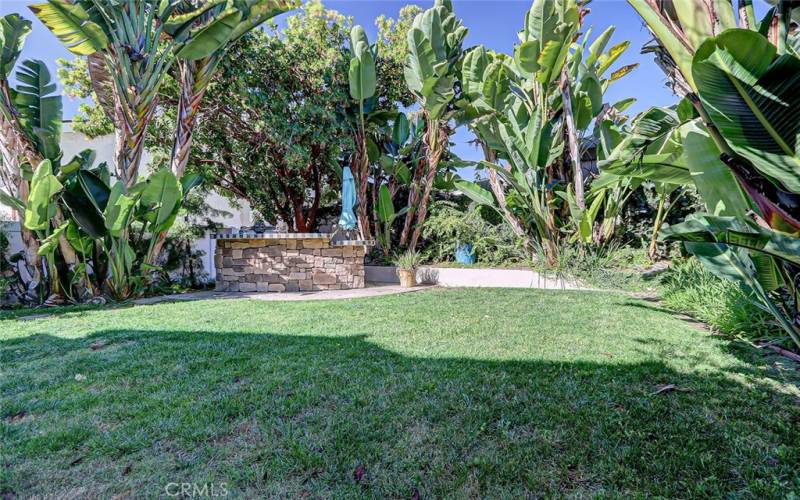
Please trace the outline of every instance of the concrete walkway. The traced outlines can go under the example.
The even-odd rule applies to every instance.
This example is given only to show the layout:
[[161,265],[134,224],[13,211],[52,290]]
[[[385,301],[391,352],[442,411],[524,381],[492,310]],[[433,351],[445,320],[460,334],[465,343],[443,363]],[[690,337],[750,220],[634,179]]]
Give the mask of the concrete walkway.
[[434,286],[419,286],[412,288],[403,288],[398,285],[390,284],[368,284],[366,288],[358,289],[298,292],[266,293],[227,292],[207,291],[142,298],[132,301],[136,305],[148,305],[167,302],[226,299],[251,299],[269,301],[305,301],[355,299],[414,292],[432,288]]

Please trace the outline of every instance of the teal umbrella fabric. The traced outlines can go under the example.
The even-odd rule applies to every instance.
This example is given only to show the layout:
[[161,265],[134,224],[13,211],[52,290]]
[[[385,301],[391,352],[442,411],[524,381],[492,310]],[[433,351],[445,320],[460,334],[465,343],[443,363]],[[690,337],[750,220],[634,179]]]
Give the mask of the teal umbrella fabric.
[[354,212],[356,201],[355,180],[349,167],[343,167],[342,178],[342,212],[338,224],[341,229],[351,230],[356,228],[357,222]]

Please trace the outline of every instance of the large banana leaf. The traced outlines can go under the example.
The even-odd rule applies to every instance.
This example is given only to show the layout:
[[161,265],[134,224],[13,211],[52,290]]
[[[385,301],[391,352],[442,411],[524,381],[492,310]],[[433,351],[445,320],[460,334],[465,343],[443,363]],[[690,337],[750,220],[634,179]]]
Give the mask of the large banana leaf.
[[45,63],[40,60],[25,60],[17,72],[18,87],[13,95],[14,104],[19,114],[19,120],[23,128],[35,143],[44,157],[57,162],[61,155],[60,140],[62,121],[62,104],[61,95],[53,94],[57,89],[56,84],[51,81],[51,76]]
[[687,219],[682,223],[670,226],[661,231],[660,236],[661,241],[681,241],[705,243],[718,243],[763,253],[777,259],[800,265],[800,239],[753,224],[745,224],[735,217],[720,217],[702,214]]
[[24,221],[24,225],[27,229],[34,230],[45,230],[50,226],[50,221],[56,214],[56,205],[53,199],[63,188],[62,184],[58,180],[53,174],[52,164],[49,160],[45,160],[40,163],[38,167],[34,170],[30,185],[30,191],[25,210]]
[[800,111],[800,58],[790,54],[776,56],[776,49],[767,38],[754,31],[741,29],[731,29],[707,41],[697,50],[693,65],[694,79],[698,86],[700,98],[711,119],[734,151],[751,162],[758,171],[777,184],[794,193],[800,193],[800,121],[797,116]]
[[699,47],[705,39],[714,34],[714,31],[706,3],[694,0],[673,0],[675,6],[675,10],[682,30],[694,48]]
[[48,2],[28,6],[31,10],[62,42],[68,50],[77,55],[89,55],[104,49],[108,46],[109,42],[102,28],[90,19],[89,15],[80,4],[69,2],[65,0],[48,0]]
[[137,196],[131,196],[127,194],[123,183],[119,181],[112,187],[104,214],[104,218],[105,228],[112,237],[119,238],[129,228],[132,213],[137,201]]
[[102,213],[78,181],[74,181],[69,184],[62,194],[61,198],[68,209],[71,217],[77,223],[81,230],[94,239],[98,239],[106,236],[105,222]]
[[350,61],[349,74],[349,84],[350,94],[352,98],[358,101],[363,101],[374,96],[376,88],[376,70],[374,57],[366,39],[363,27],[359,26],[355,26],[352,30],[351,35],[352,43],[351,50],[352,56]]
[[421,94],[426,80],[436,76],[435,68],[437,64],[436,56],[431,46],[430,41],[425,38],[425,34],[420,29],[412,28],[407,35],[408,54],[404,68],[404,76],[409,90],[417,94]]
[[474,202],[482,205],[495,206],[495,199],[491,192],[483,188],[474,182],[462,179],[455,180],[455,187]]
[[26,38],[31,30],[31,22],[22,18],[17,14],[10,14],[0,18],[0,80],[5,79],[9,76],[22,50]]
[[515,49],[515,60],[521,69],[530,74],[534,74],[540,69],[539,58],[541,53],[540,42],[539,40],[529,40],[524,42]]
[[218,6],[225,4],[227,0],[209,0],[204,2],[197,8],[184,13],[172,15],[168,17],[167,21],[163,23],[163,31],[173,38],[182,36],[186,31],[191,29],[198,19],[212,9]]
[[183,59],[194,60],[201,59],[207,57],[227,44],[242,19],[242,12],[234,7],[232,7],[222,12],[209,23],[197,29],[189,35],[189,41],[177,52],[176,56]]
[[132,192],[141,192],[141,203],[147,211],[145,218],[155,227],[161,227],[173,216],[173,212],[179,207],[182,195],[181,187],[173,173],[167,169],[161,169],[150,176],[146,181],[135,187]]
[[679,37],[675,33],[673,27],[649,0],[628,0],[628,2],[639,14],[661,44],[667,51],[692,89],[696,89],[692,76],[692,53],[689,47],[683,44]]
[[682,125],[679,130],[688,166],[693,180],[710,213],[717,215],[744,217],[749,210],[755,208],[743,191],[731,171],[720,159],[720,152],[715,144],[699,121],[695,120]]
[[481,97],[484,84],[484,76],[490,61],[485,47],[481,45],[470,50],[465,54],[462,66],[462,87],[465,94],[472,100],[476,100]]
[[86,197],[97,210],[100,214],[104,211],[107,205],[110,194],[110,190],[107,184],[97,175],[87,170],[81,170],[77,172],[77,180]]
[[82,232],[77,224],[74,220],[69,220],[65,235],[65,236],[70,245],[79,253],[85,255],[90,255],[92,252],[94,247],[94,243],[92,238]]
[[391,224],[394,219],[395,219],[396,215],[390,192],[387,186],[384,184],[379,188],[378,207],[378,213],[380,221],[384,224]]
[[601,160],[598,165],[601,171],[621,176],[643,179],[676,185],[688,185],[693,183],[687,159],[676,131],[679,123],[675,109],[654,107],[637,116],[634,120],[631,128],[619,142],[615,146],[611,136],[613,131],[608,124],[601,124],[599,131],[604,148],[612,148],[606,159]]
[[461,52],[461,45],[466,34],[466,30],[455,16],[447,2],[439,2],[432,8],[416,16],[407,35],[407,53],[404,68],[404,75],[408,88],[415,96],[420,104],[427,112],[427,118],[434,121],[440,119],[455,96],[454,83]]

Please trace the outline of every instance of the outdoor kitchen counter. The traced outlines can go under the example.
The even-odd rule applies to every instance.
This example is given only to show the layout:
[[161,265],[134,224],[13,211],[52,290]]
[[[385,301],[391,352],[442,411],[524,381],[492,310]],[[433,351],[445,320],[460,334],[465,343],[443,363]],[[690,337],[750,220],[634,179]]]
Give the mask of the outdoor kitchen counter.
[[217,291],[260,292],[280,292],[363,288],[365,284],[364,256],[366,248],[375,242],[358,240],[333,240],[334,235],[329,233],[220,233],[211,235],[216,240],[215,263],[217,279],[216,286]]

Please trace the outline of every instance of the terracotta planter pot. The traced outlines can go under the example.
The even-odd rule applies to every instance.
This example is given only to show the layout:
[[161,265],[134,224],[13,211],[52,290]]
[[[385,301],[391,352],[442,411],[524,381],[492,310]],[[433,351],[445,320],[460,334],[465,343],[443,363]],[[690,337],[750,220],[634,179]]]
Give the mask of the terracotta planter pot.
[[397,271],[400,281],[401,287],[406,288],[410,288],[416,286],[416,269],[398,269]]

